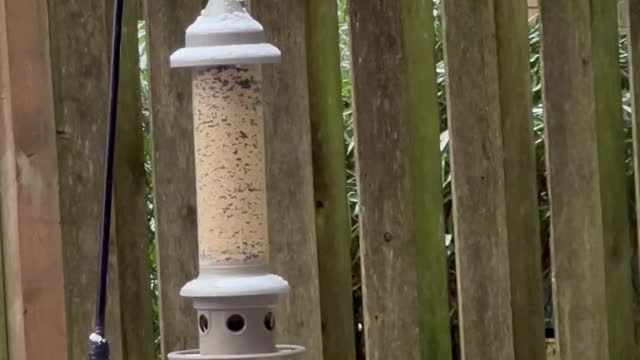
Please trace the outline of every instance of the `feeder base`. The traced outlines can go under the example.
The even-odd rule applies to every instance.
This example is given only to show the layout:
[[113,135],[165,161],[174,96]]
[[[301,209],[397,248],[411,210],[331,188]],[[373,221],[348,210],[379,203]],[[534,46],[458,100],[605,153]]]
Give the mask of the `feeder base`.
[[291,359],[305,351],[304,347],[292,345],[277,345],[277,351],[273,353],[261,354],[224,355],[201,355],[199,350],[191,350],[175,352],[168,354],[168,360],[251,360],[274,359]]

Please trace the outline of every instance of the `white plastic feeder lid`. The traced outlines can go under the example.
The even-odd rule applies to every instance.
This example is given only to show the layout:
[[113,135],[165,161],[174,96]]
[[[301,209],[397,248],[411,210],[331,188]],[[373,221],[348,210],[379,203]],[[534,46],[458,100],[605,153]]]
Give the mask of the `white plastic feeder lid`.
[[186,47],[175,52],[170,59],[171,67],[188,67],[221,65],[275,63],[279,62],[281,57],[281,51],[273,45],[266,42],[263,26],[249,15],[237,0],[210,0],[207,6],[193,24],[186,30]]
[[247,267],[238,266],[234,267],[202,269],[198,278],[186,284],[181,290],[180,295],[184,297],[197,298],[228,297],[235,297],[286,294],[289,290],[288,282],[279,276],[262,271],[262,267],[255,267],[251,266]]

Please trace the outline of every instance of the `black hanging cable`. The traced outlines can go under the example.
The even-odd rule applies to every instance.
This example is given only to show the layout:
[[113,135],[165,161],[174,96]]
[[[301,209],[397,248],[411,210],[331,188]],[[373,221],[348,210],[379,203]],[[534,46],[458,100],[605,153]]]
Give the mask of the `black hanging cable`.
[[109,261],[109,244],[113,187],[113,176],[118,94],[120,69],[120,61],[122,26],[123,10],[123,0],[114,0],[110,71],[109,86],[108,123],[105,156],[104,181],[102,205],[102,216],[100,234],[100,246],[99,273],[95,320],[95,327],[89,339],[89,349],[88,356],[89,360],[109,360],[109,347],[105,335],[105,314],[107,298],[108,265]]

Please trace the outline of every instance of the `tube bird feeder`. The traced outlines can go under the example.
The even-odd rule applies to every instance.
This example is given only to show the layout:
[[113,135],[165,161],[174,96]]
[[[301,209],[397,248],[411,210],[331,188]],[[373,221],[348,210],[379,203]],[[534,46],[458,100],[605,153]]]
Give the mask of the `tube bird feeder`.
[[305,350],[301,346],[275,345],[274,335],[275,319],[273,311],[280,295],[289,291],[288,283],[282,278],[269,272],[268,263],[269,250],[267,224],[264,132],[261,64],[280,62],[280,49],[266,42],[262,25],[250,16],[237,0],[210,0],[200,16],[186,31],[186,47],[171,55],[171,67],[192,67],[194,137],[196,170],[198,236],[199,254],[199,277],[182,287],[181,296],[192,298],[197,312],[197,323],[193,326],[199,330],[199,349],[170,353],[169,360],[292,359]]

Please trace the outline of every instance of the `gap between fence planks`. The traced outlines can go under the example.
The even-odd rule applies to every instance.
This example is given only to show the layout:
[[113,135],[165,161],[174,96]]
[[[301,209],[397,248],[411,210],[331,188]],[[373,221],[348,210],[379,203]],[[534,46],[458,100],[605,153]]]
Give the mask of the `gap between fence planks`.
[[[46,3],[31,0],[19,1],[0,0],[0,161],[0,207],[4,268],[0,269],[6,280],[6,310],[8,330],[7,338],[0,339],[0,358],[22,360],[39,359],[66,360],[66,351],[62,259],[57,188],[58,180],[56,161],[54,119],[49,57],[49,39]],[[12,345],[6,352],[6,340]]]
[[[69,359],[76,360],[86,358],[88,336],[93,327],[99,246],[98,234],[102,196],[107,103],[109,44],[111,29],[111,2],[102,0],[82,1],[71,0],[63,2],[53,1],[49,2],[51,30],[51,42],[60,182],[61,214],[65,271]],[[142,158],[143,146],[138,93],[137,2],[127,2],[124,17],[120,107],[117,134],[118,147],[115,166],[113,215],[107,315],[107,333],[113,358],[129,360],[153,356],[153,342],[151,304],[148,273],[149,263],[147,247],[144,175]]]
[[184,46],[186,28],[195,20],[202,7],[201,0],[176,1],[172,0],[145,0],[149,72],[153,166],[154,201],[156,232],[156,254],[160,296],[160,327],[162,358],[172,351],[198,348],[196,314],[191,300],[179,296],[180,289],[189,281],[196,277],[198,265],[195,173],[193,141],[193,128],[191,94],[191,72],[186,69],[169,69],[169,57],[174,51]]
[[636,359],[632,314],[631,251],[626,195],[618,49],[617,5],[615,1],[603,0],[563,1],[541,0],[541,8],[546,134],[549,178],[552,212],[552,244],[556,326],[561,360],[601,360]]
[[282,63],[263,66],[264,82],[267,189],[271,269],[289,281],[291,288],[290,294],[282,299],[278,308],[279,324],[277,337],[280,341],[304,345],[308,349],[304,356],[307,360],[322,360],[323,356],[318,271],[318,258],[316,244],[311,141],[305,36],[305,0],[259,0],[250,2],[251,13],[264,25],[267,40],[282,50]]
[[447,69],[447,94],[452,166],[455,233],[462,359],[518,359],[545,360],[544,324],[536,177],[531,110],[527,8],[525,3],[504,0],[486,1],[464,0],[449,0],[444,3],[445,54]]
[[371,360],[406,359],[450,360],[451,356],[447,276],[442,219],[442,203],[439,143],[439,119],[436,101],[432,4],[430,0],[410,1],[385,0],[381,1],[352,0],[349,5],[352,40],[353,83],[357,142],[358,181],[360,194],[361,251],[363,278],[366,348],[367,358]]
[[316,232],[318,251],[319,277],[324,359],[355,360],[355,334],[352,293],[351,254],[351,230],[347,200],[344,133],[342,114],[341,77],[337,2],[333,0],[306,1],[306,41],[313,159],[313,175],[316,218]]

